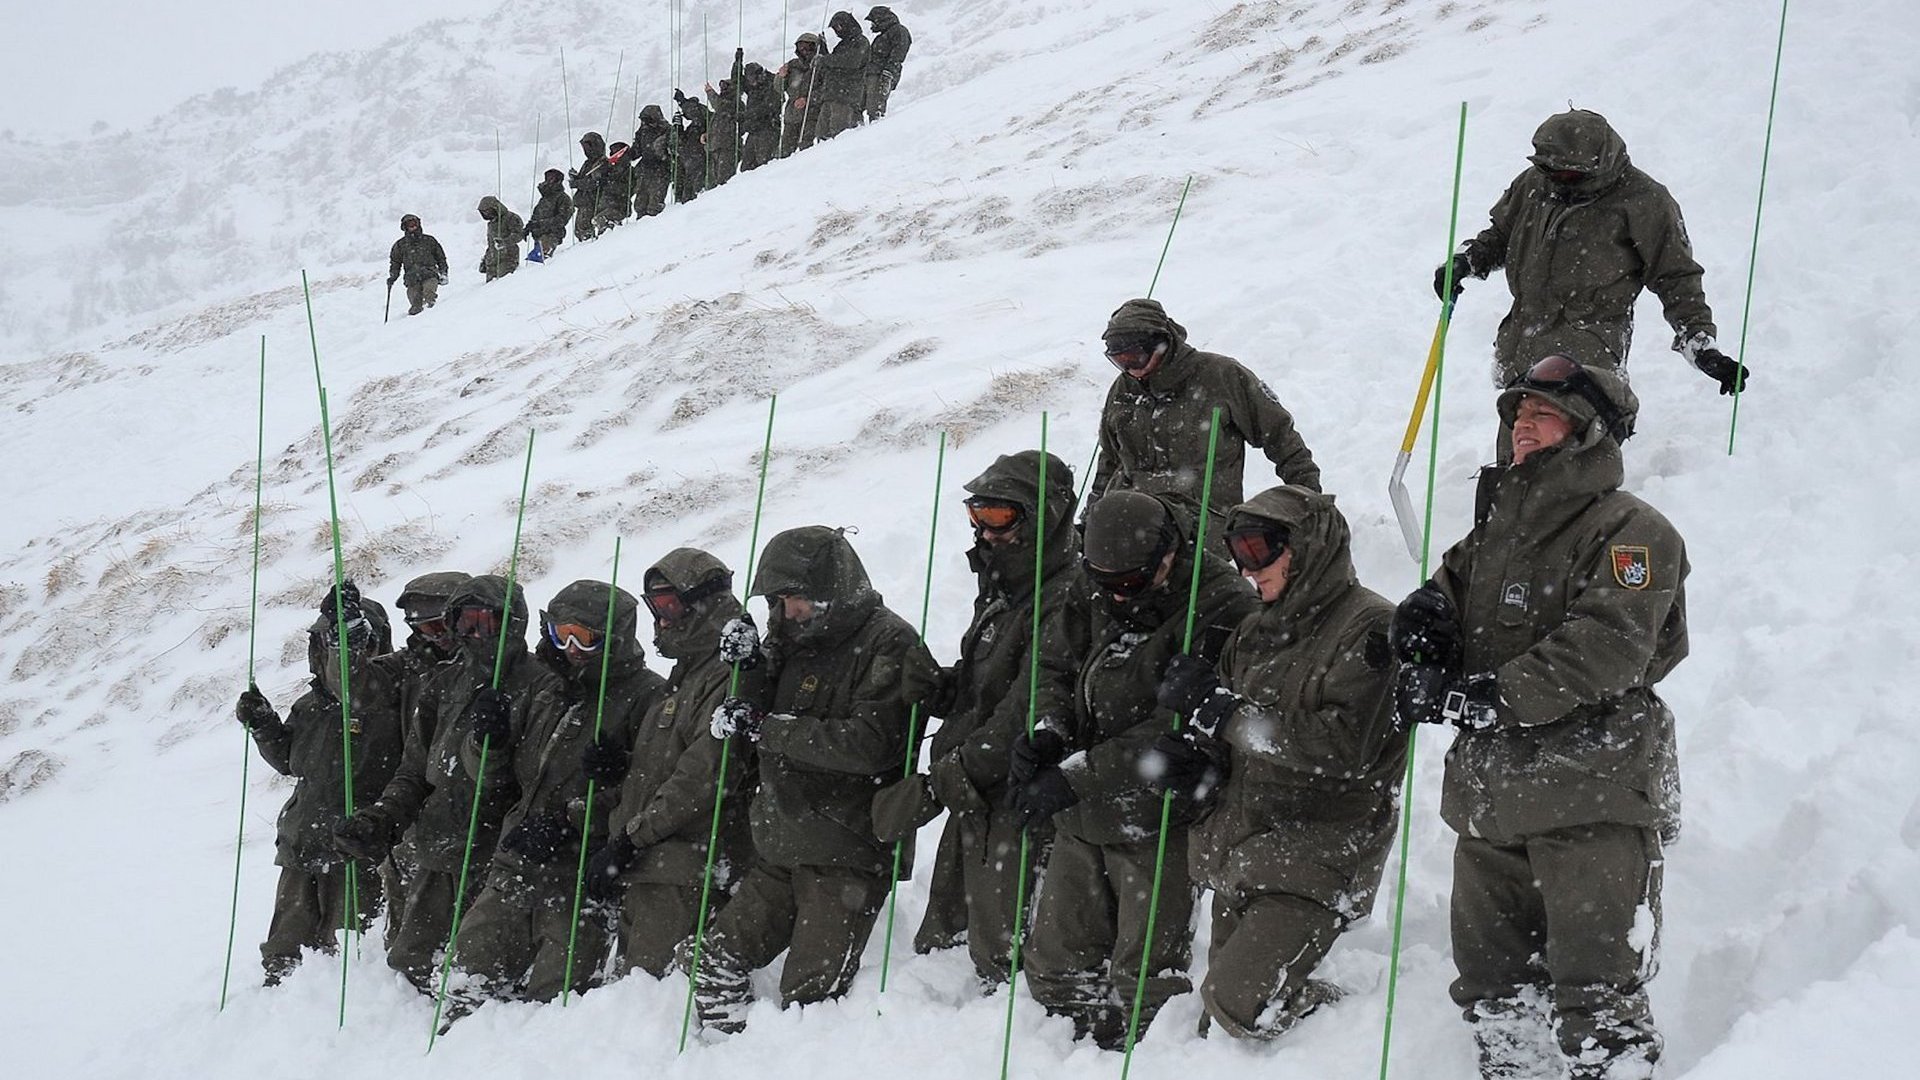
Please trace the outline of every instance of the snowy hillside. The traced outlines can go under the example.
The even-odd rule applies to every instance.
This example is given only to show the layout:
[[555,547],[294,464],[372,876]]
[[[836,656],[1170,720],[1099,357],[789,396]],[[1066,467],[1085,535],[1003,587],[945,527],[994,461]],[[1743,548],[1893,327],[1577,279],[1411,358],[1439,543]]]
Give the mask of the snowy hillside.
[[[269,347],[259,683],[282,706],[305,680],[302,629],[330,571],[326,478],[299,271],[308,271],[334,426],[349,573],[384,602],[425,569],[505,570],[528,430],[538,431],[520,571],[534,604],[578,577],[605,577],[619,535],[627,583],[668,547],[693,542],[742,567],[768,395],[779,394],[764,533],[806,523],[845,524],[894,610],[917,620],[940,431],[948,434],[928,642],[950,660],[972,597],[959,485],[1000,453],[1036,445],[1045,409],[1054,450],[1081,469],[1110,369],[1097,350],[1107,312],[1147,288],[1184,181],[1194,184],[1156,294],[1202,345],[1246,360],[1287,403],[1353,525],[1361,580],[1395,597],[1416,584],[1383,489],[1436,314],[1430,272],[1444,254],[1457,102],[1470,105],[1460,227],[1471,232],[1524,160],[1533,126],[1571,101],[1607,114],[1640,164],[1680,199],[1727,346],[1738,340],[1778,9],[1748,0],[1157,3],[1150,0],[959,0],[895,5],[916,41],[890,118],[483,288],[476,200],[495,189],[494,128],[501,130],[508,205],[525,213],[539,119],[543,169],[604,120],[616,65],[655,102],[667,89],[665,6],[564,0],[444,22],[288,67],[260,85],[184,101],[137,134],[62,145],[0,140],[0,222],[61,256],[0,263],[0,461],[0,866],[0,1005],[10,1077],[436,1075],[915,1073],[932,1078],[995,1076],[1006,998],[975,999],[964,957],[908,955],[926,884],[903,885],[890,987],[878,995],[879,940],[849,999],[795,1013],[761,1005],[743,1036],[673,1057],[685,984],[632,978],[561,1007],[487,1006],[422,1058],[431,1010],[369,951],[351,965],[346,1027],[336,1028],[340,965],[313,962],[273,993],[257,988],[257,952],[272,898],[272,820],[288,788],[255,760],[248,789],[233,1000],[217,1015],[244,741],[230,708],[246,677],[257,349]],[[1907,267],[1920,218],[1920,10],[1901,0],[1794,9],[1769,179],[1736,457],[1726,456],[1727,399],[1670,353],[1656,304],[1643,305],[1632,372],[1645,408],[1627,455],[1630,486],[1667,513],[1689,541],[1692,655],[1661,688],[1679,720],[1686,835],[1668,855],[1664,971],[1651,987],[1673,1077],[1715,1080],[1908,1075],[1901,1030],[1920,1017],[1920,722],[1903,690],[1920,666],[1920,469],[1900,444],[1920,397],[1901,369],[1920,344]],[[1352,993],[1269,1049],[1194,1037],[1195,1000],[1175,999],[1134,1059],[1138,1077],[1373,1076],[1377,1068],[1391,920],[1379,916],[1342,939],[1327,971]],[[1443,736],[1422,733],[1416,777],[1395,1076],[1473,1076],[1471,1039],[1445,995],[1451,837],[1436,815]],[[1436,540],[1460,536],[1493,431],[1486,357],[1506,299],[1498,282],[1471,282],[1454,323],[1439,456]],[[385,250],[409,210],[446,244],[454,275],[430,314],[380,324]],[[1013,1071],[1072,1080],[1118,1075],[1118,1058],[1078,1046],[1022,992],[1014,1013]],[[701,82],[700,18],[708,17],[715,75],[733,47],[736,5],[688,4],[682,86]],[[746,3],[748,57],[768,61],[815,17]],[[566,46],[574,131],[561,133],[559,46]],[[615,132],[632,131],[632,86],[621,86]]]

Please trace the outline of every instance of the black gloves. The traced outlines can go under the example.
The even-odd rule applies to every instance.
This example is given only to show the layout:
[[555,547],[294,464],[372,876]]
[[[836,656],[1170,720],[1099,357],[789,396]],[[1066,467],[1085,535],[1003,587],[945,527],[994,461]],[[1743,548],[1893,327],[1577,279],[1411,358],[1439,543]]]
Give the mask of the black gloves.
[[377,862],[385,858],[394,843],[396,831],[394,820],[376,803],[364,808],[337,823],[332,830],[334,848],[349,857]]
[[1215,735],[1221,723],[1240,705],[1240,699],[1222,685],[1217,672],[1212,664],[1190,655],[1174,655],[1168,662],[1156,693],[1158,703],[1184,716],[1190,725],[1209,736]]
[[762,656],[762,643],[755,623],[750,613],[744,612],[725,622],[720,632],[718,651],[723,663],[738,664],[744,670],[751,670],[757,666]]
[[626,748],[609,740],[604,734],[582,749],[582,770],[586,777],[594,783],[604,786],[620,783],[624,777],[630,765],[630,753]]
[[1161,734],[1140,761],[1139,768],[1142,777],[1150,787],[1192,799],[1203,798],[1223,783],[1227,773],[1226,755],[1222,746],[1209,736],[1189,728],[1177,734],[1169,733]]
[[1460,629],[1456,610],[1450,599],[1437,587],[1429,583],[1409,594],[1397,607],[1389,627],[1389,642],[1395,657],[1403,663],[1435,665],[1450,668],[1460,664]]
[[684,105],[688,99],[680,89],[674,89],[672,96],[673,100],[678,104]]
[[1488,672],[1463,677],[1437,664],[1402,664],[1396,677],[1394,691],[1397,724],[1400,730],[1407,730],[1417,723],[1450,723],[1464,731],[1486,730],[1499,725],[1498,703],[1500,699],[1495,676]]
[[547,813],[528,815],[501,840],[501,847],[510,852],[518,854],[531,863],[543,866],[552,863],[568,850],[576,846],[580,839],[579,833],[563,815]]
[[1704,373],[1719,383],[1721,395],[1733,395],[1737,390],[1743,392],[1750,375],[1746,367],[1716,349],[1708,348],[1699,352],[1695,359],[1696,366]]
[[607,843],[589,854],[586,869],[586,888],[590,898],[603,902],[612,902],[620,899],[623,891],[621,878],[637,861],[642,851],[624,832],[613,834]]
[[389,289],[398,281],[399,275],[397,274],[391,274],[386,281],[386,284]]
[[490,742],[494,748],[505,748],[512,738],[510,707],[510,700],[502,691],[489,687],[477,692],[464,710],[464,717],[475,739]]
[[744,48],[737,47],[734,54],[734,58],[737,63],[744,61]]
[[738,736],[750,742],[757,742],[767,713],[743,699],[735,697],[726,697],[715,710],[710,721],[710,732],[714,738],[723,740]]
[[1009,785],[1017,789],[1034,779],[1041,770],[1055,766],[1067,755],[1066,741],[1056,732],[1044,727],[1036,727],[1031,733],[1018,736],[1012,745],[1009,769]]
[[1452,270],[1451,297],[1446,293],[1449,264],[1443,264],[1435,270],[1434,289],[1436,296],[1444,301],[1457,300],[1463,290],[1463,280],[1472,274],[1471,262],[1466,254],[1462,253],[1454,255],[1450,263]]
[[250,731],[258,731],[263,728],[277,727],[282,722],[268,700],[253,683],[238,697],[235,713],[240,723]]
[[1023,828],[1029,828],[1047,821],[1057,814],[1080,801],[1061,769],[1056,766],[1043,767],[1027,781],[1013,785],[1008,792],[1008,807],[1023,815]]

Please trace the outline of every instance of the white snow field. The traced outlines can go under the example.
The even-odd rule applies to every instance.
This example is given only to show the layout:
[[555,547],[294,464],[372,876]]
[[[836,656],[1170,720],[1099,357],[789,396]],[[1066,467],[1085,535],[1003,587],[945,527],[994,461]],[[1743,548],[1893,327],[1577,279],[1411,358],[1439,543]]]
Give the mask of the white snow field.
[[[1148,0],[954,0],[894,4],[917,40],[888,119],[483,288],[475,200],[496,188],[495,129],[505,144],[506,201],[524,214],[535,163],[565,167],[571,139],[603,126],[615,68],[664,101],[667,5],[556,0],[446,20],[300,62],[257,84],[172,103],[136,133],[63,144],[0,140],[0,212],[14,255],[1,265],[0,703],[0,1071],[11,1077],[632,1076],[997,1076],[1006,997],[976,998],[964,956],[909,954],[926,884],[902,885],[888,992],[879,994],[880,937],[846,1000],[797,1011],[757,1005],[744,1035],[674,1054],[685,984],[632,977],[567,1005],[488,1005],[425,1053],[431,1007],[390,974],[373,946],[351,960],[344,1028],[337,1023],[341,964],[317,958],[276,991],[259,989],[256,948],[271,908],[273,818],[288,788],[255,758],[248,780],[232,997],[218,1012],[245,744],[230,705],[246,681],[257,348],[269,347],[258,681],[283,708],[304,683],[302,630],[330,572],[327,490],[299,271],[307,270],[329,396],[349,572],[383,602],[426,569],[505,570],[528,430],[538,431],[519,570],[534,605],[574,578],[606,576],[617,535],[628,585],[666,548],[694,542],[744,565],[767,396],[779,393],[763,534],[805,523],[845,524],[894,609],[919,618],[939,431],[948,433],[927,637],[951,659],[973,596],[960,485],[999,454],[1035,445],[1047,410],[1053,450],[1082,469],[1110,368],[1097,349],[1107,313],[1147,289],[1184,181],[1194,182],[1156,294],[1201,346],[1241,357],[1288,404],[1354,526],[1361,579],[1393,597],[1416,585],[1384,489],[1437,311],[1429,276],[1444,254],[1458,102],[1469,104],[1460,230],[1470,232],[1524,160],[1533,127],[1569,102],[1603,111],[1684,207],[1727,347],[1738,342],[1779,8],[1756,0],[1159,3]],[[1664,967],[1651,992],[1668,1040],[1666,1076],[1710,1080],[1914,1076],[1906,1040],[1920,1016],[1920,736],[1909,688],[1920,665],[1920,470],[1905,445],[1920,399],[1907,363],[1920,347],[1909,267],[1920,228],[1920,9],[1904,0],[1800,4],[1791,13],[1746,357],[1756,374],[1728,457],[1728,400],[1670,353],[1656,303],[1643,304],[1633,375],[1644,405],[1627,481],[1690,540],[1692,655],[1661,688],[1678,717],[1687,814],[1667,867]],[[1382,908],[1341,942],[1325,970],[1351,993],[1272,1047],[1197,1038],[1191,994],[1170,1005],[1133,1061],[1138,1078],[1377,1076],[1392,919]],[[1471,1078],[1471,1039],[1447,998],[1450,837],[1436,813],[1444,733],[1419,741],[1393,1076]],[[1490,341],[1507,299],[1498,281],[1470,282],[1453,329],[1438,460],[1437,543],[1466,531],[1474,469],[1491,451]],[[447,245],[454,279],[427,315],[380,323],[385,250],[409,210]],[[1072,1042],[1021,990],[1013,1015],[1012,1073],[1066,1080],[1117,1077],[1120,1058]],[[735,39],[736,4],[687,4],[683,87],[700,82],[702,17],[717,75]],[[746,3],[748,55],[767,62],[816,16]],[[53,39],[67,75],[98,78],[83,40]],[[566,47],[573,126],[563,135],[558,53]],[[632,88],[622,86],[615,135],[632,131]]]

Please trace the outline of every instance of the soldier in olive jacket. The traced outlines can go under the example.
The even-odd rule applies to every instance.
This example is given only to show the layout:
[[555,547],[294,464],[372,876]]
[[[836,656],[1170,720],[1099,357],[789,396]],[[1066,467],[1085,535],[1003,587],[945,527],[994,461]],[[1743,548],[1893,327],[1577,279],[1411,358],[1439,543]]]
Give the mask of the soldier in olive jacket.
[[1649,1010],[1645,982],[1656,967],[1663,847],[1677,837],[1679,791],[1672,715],[1654,688],[1687,654],[1684,582],[1689,567],[1682,537],[1657,510],[1623,490],[1619,433],[1631,424],[1638,401],[1616,372],[1555,355],[1536,363],[1498,402],[1512,433],[1511,464],[1489,466],[1481,473],[1474,528],[1446,553],[1432,581],[1402,602],[1391,627],[1401,666],[1395,691],[1401,722],[1450,723],[1461,729],[1447,755],[1441,814],[1457,834],[1452,925],[1457,978],[1451,993],[1474,1027],[1485,1077],[1518,1077],[1558,1071],[1541,1010],[1550,1004],[1558,1042],[1576,1079],[1649,1077],[1663,1045]]
[[408,213],[399,220],[403,235],[390,248],[388,288],[404,277],[404,286],[409,305],[408,315],[417,315],[425,308],[435,306],[439,286],[447,280],[448,264],[444,249],[434,236],[424,233],[421,218]]
[[[707,896],[711,921],[753,860],[747,818],[754,764],[750,745],[735,746],[727,756],[727,775],[722,779],[720,765],[725,744],[710,733],[712,715],[735,684],[734,667],[718,654],[724,628],[745,615],[731,591],[732,573],[721,561],[698,548],[677,548],[646,571],[643,598],[652,613],[657,651],[676,662],[662,690],[633,726],[626,744],[597,746],[589,752],[589,767],[598,769],[612,799],[609,838],[589,859],[588,884],[595,897],[619,905],[619,936],[614,966],[621,975],[635,967],[663,978],[675,962],[678,948],[695,933],[708,861],[710,829],[719,785],[722,820]],[[760,676],[750,670],[740,674],[751,692]]]
[[604,135],[590,131],[578,140],[584,156],[581,165],[569,171],[569,182],[573,189],[574,221],[574,236],[581,241],[593,239],[601,229],[602,218],[600,201],[612,195],[605,185],[612,168],[607,157],[607,146]]
[[744,171],[759,168],[778,154],[780,141],[781,115],[783,110],[782,91],[774,75],[758,63],[746,63],[742,70],[744,101],[741,122],[743,133],[740,168]]
[[[1634,303],[1644,288],[1655,293],[1675,334],[1672,348],[1731,394],[1746,371],[1716,348],[1716,326],[1702,289],[1703,269],[1695,260],[1680,209],[1666,188],[1630,163],[1623,140],[1600,113],[1572,110],[1549,117],[1533,135],[1532,167],[1518,175],[1492,209],[1489,227],[1465,243],[1451,266],[1455,297],[1465,277],[1483,278],[1503,267],[1514,303],[1495,336],[1496,385],[1509,386],[1537,358],[1559,349],[1573,353],[1590,367],[1624,367],[1628,356]],[[1435,291],[1443,290],[1449,266],[1436,271]]]
[[386,784],[401,758],[402,734],[400,685],[374,659],[390,650],[390,633],[384,608],[346,583],[347,665],[343,684],[352,717],[343,716],[340,626],[331,589],[307,635],[311,688],[293,704],[284,722],[255,685],[240,694],[235,714],[251,734],[262,757],[276,772],[294,779],[294,788],[278,816],[275,863],[281,868],[268,935],[261,947],[266,986],[276,985],[300,963],[302,949],[336,950],[335,932],[347,926],[349,876],[352,880],[357,930],[365,929],[382,907],[381,881],[373,866],[342,857],[331,845],[331,830],[346,806],[346,745],[350,741],[354,799],[372,801]]
[[870,45],[856,18],[850,12],[840,11],[832,16],[828,26],[839,39],[828,53],[820,58],[821,76],[818,91],[818,139],[825,140],[862,123],[868,61]]
[[782,65],[777,75],[785,95],[785,102],[778,156],[784,158],[799,150],[811,147],[816,140],[821,104],[819,91],[823,73],[821,52],[824,42],[819,34],[808,32],[800,34],[794,43],[795,55]]
[[1233,358],[1196,349],[1188,343],[1187,332],[1156,300],[1130,299],[1112,314],[1104,334],[1107,358],[1121,370],[1108,391],[1099,427],[1099,460],[1088,501],[1093,504],[1111,492],[1129,490],[1178,496],[1197,506],[1202,494],[1212,409],[1221,409],[1208,536],[1217,540],[1228,509],[1241,501],[1246,447],[1263,450],[1282,482],[1319,490],[1321,473],[1289,414],[1262,380]]
[[912,44],[911,35],[888,6],[873,6],[866,17],[873,34],[865,76],[864,107],[867,120],[874,121],[885,115],[889,97],[899,83],[903,65]]
[[486,247],[479,266],[480,271],[488,282],[517,271],[520,260],[519,243],[526,230],[523,220],[505,207],[496,196],[489,195],[481,198],[477,207],[479,215],[487,224]]
[[[454,960],[465,977],[453,982],[456,1003],[469,1009],[485,998],[545,1001],[587,989],[608,946],[604,921],[584,909],[576,924],[574,910],[582,844],[597,846],[606,835],[613,790],[600,788],[590,809],[587,800],[590,775],[583,753],[595,743],[595,728],[609,745],[626,745],[640,717],[660,700],[665,682],[647,668],[637,633],[639,603],[630,593],[604,582],[582,580],[562,588],[542,614],[534,661],[554,675],[562,688],[561,708],[527,712],[525,725],[491,741],[485,784],[517,799],[501,821],[501,838],[486,875],[484,889],[461,923]],[[482,741],[470,730],[460,750],[468,771],[477,773]],[[571,981],[567,981],[570,944],[572,948]]]
[[522,237],[532,239],[544,257],[552,254],[565,238],[568,222],[573,210],[573,202],[564,189],[564,175],[557,169],[548,169],[536,189],[539,197],[531,213]]
[[1216,669],[1197,658],[1177,657],[1160,687],[1160,702],[1189,718],[1182,734],[1161,736],[1160,783],[1185,793],[1206,780],[1206,767],[1223,749],[1228,766],[1217,804],[1193,829],[1189,863],[1195,882],[1214,891],[1209,968],[1200,989],[1205,1019],[1239,1038],[1274,1038],[1340,992],[1329,982],[1308,979],[1341,932],[1371,911],[1395,828],[1397,787],[1406,761],[1406,737],[1394,725],[1390,688],[1394,671],[1386,633],[1394,606],[1358,583],[1349,552],[1350,532],[1332,497],[1294,486],[1265,491],[1231,511],[1226,538],[1236,565],[1259,591],[1263,606],[1229,638]]
[[[448,944],[456,903],[464,909],[478,893],[486,875],[470,873],[466,894],[459,895],[460,868],[468,846],[470,820],[475,823],[470,865],[484,868],[491,860],[505,816],[519,794],[512,787],[490,782],[476,789],[474,772],[463,750],[470,732],[485,732],[489,745],[531,728],[548,729],[553,714],[563,708],[563,687],[524,647],[528,616],[524,593],[515,585],[509,602],[506,580],[493,574],[471,578],[447,603],[446,613],[455,635],[458,660],[437,667],[410,720],[402,762],[378,799],[335,827],[334,844],[344,853],[377,861],[396,845],[417,871],[405,901],[405,921],[394,935],[387,962],[425,992],[431,992],[437,953]],[[506,644],[500,650],[502,613],[506,614]],[[503,768],[495,758],[488,769]]]
[[[1076,633],[1045,631],[1039,729],[1016,740],[1011,771],[1012,803],[1032,824],[1051,818],[1056,834],[1026,956],[1029,988],[1049,1012],[1073,1019],[1076,1037],[1090,1036],[1106,1050],[1123,1047],[1146,939],[1163,799],[1141,780],[1140,759],[1175,719],[1155,704],[1159,675],[1172,656],[1183,651],[1190,595],[1195,613],[1191,653],[1212,662],[1228,634],[1259,606],[1257,597],[1222,558],[1196,550],[1190,512],[1165,498],[1124,490],[1110,495],[1087,514],[1083,564],[1094,591],[1089,648],[1072,647]],[[1191,917],[1196,893],[1186,875],[1189,826],[1205,808],[1203,800],[1175,798],[1165,839],[1165,865],[1140,1016],[1142,1034],[1168,999],[1190,988]],[[1194,559],[1202,560],[1196,595],[1192,588]]]
[[841,996],[850,984],[888,890],[895,848],[876,837],[872,806],[877,790],[900,779],[909,761],[912,712],[935,688],[939,671],[911,625],[885,607],[853,549],[839,530],[816,526],[786,530],[768,542],[756,573],[752,592],[768,597],[773,616],[766,645],[767,690],[754,701],[731,697],[714,716],[714,735],[752,742],[757,752],[760,785],[749,810],[756,862],[709,933],[697,1001],[702,1023],[721,1032],[739,1031],[752,998],[750,974],[788,952],[779,985],[783,1005],[815,1003]]
[[1078,538],[1071,524],[1077,502],[1071,468],[1052,454],[1045,455],[1044,516],[1041,512],[1041,453],[1028,451],[999,457],[991,467],[965,485],[976,542],[967,558],[979,581],[973,619],[961,641],[958,659],[945,674],[943,698],[931,711],[943,720],[932,739],[928,781],[933,797],[949,814],[936,855],[926,914],[914,943],[921,953],[965,942],[979,979],[987,986],[1007,981],[1021,873],[1025,873],[1029,908],[1052,833],[1044,822],[1028,837],[1026,866],[1021,865],[1023,815],[1006,806],[1009,753],[1015,739],[1026,732],[1030,717],[1031,665],[1036,603],[1043,624],[1056,633],[1069,629],[1079,640],[1060,646],[1065,653],[1084,647],[1089,617],[1087,582],[1078,562]]

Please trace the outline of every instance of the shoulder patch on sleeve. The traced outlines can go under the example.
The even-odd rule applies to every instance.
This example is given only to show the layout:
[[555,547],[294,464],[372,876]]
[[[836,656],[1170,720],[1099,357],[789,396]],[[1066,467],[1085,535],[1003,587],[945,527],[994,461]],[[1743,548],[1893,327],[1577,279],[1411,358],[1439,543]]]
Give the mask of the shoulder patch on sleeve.
[[1370,670],[1381,672],[1388,671],[1393,661],[1387,633],[1378,629],[1367,634],[1364,644],[1364,661]]
[[1612,545],[1610,549],[1610,562],[1615,580],[1621,587],[1633,590],[1644,590],[1652,584],[1653,576],[1649,549],[1644,546]]

